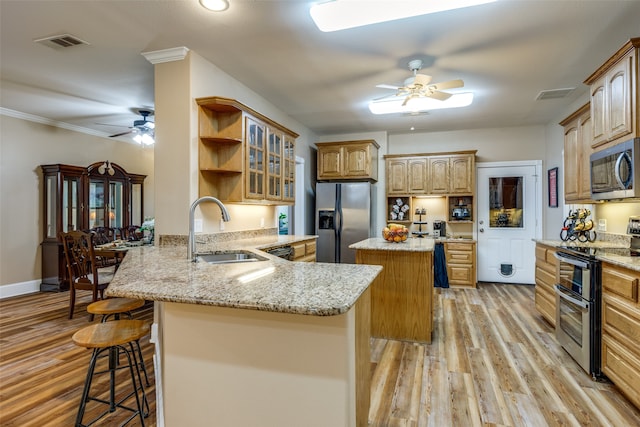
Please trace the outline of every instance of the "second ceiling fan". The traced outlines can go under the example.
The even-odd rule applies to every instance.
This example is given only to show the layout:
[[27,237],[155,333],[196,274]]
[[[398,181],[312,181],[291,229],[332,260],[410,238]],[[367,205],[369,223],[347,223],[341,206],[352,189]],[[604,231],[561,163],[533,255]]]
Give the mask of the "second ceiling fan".
[[408,62],[409,69],[415,74],[411,77],[406,79],[403,86],[397,86],[382,84],[377,85],[378,88],[391,89],[396,90],[396,93],[379,99],[380,100],[395,96],[396,97],[405,97],[402,105],[405,106],[412,98],[433,98],[442,101],[449,99],[452,95],[452,93],[442,92],[442,90],[464,87],[464,82],[460,79],[456,79],[438,83],[431,83],[432,77],[425,74],[419,74],[418,72],[422,67],[424,61],[417,59]]

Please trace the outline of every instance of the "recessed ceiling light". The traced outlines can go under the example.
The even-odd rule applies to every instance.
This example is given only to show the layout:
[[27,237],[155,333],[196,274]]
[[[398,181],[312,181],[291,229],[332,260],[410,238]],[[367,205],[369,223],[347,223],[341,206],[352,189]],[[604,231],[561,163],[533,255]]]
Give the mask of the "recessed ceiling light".
[[229,2],[226,0],[199,0],[201,5],[205,8],[209,10],[218,12],[226,10],[229,6]]
[[495,0],[405,0],[401,1],[393,0],[333,0],[313,5],[310,10],[310,15],[319,29],[324,32],[328,32],[395,20],[444,11],[494,2]]

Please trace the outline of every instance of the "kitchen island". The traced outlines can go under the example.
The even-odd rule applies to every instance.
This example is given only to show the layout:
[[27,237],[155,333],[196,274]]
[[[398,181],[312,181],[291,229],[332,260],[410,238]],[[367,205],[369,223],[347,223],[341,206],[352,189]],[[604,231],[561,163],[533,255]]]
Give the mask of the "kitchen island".
[[108,296],[136,298],[156,301],[157,334],[156,353],[161,361],[156,367],[157,389],[162,390],[157,403],[165,425],[211,426],[366,426],[368,422],[370,366],[369,352],[370,298],[368,287],[382,269],[378,266],[292,262],[271,256],[257,249],[261,244],[259,240],[248,239],[216,245],[219,251],[240,250],[260,256],[261,261],[225,264],[194,263],[187,260],[185,247],[151,247],[129,252],[106,292]]
[[433,254],[435,243],[434,239],[426,238],[411,238],[399,243],[391,243],[381,238],[370,238],[349,246],[356,251],[356,262],[360,264],[381,265],[384,269],[371,286],[371,335],[375,337],[430,343],[433,326]]

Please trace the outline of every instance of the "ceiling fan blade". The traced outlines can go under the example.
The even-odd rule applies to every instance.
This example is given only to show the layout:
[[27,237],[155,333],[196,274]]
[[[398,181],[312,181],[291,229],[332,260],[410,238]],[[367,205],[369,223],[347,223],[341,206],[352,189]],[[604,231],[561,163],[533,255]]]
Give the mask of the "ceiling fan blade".
[[432,76],[427,75],[423,74],[416,74],[412,83],[413,85],[417,85],[419,84],[424,86],[428,85],[431,80],[432,80]]
[[111,137],[109,138],[117,137],[129,134],[134,132],[134,130],[129,130],[129,131],[116,134],[108,136]]
[[435,91],[430,94],[426,96],[442,101],[444,101],[448,99],[452,96],[452,94],[444,92],[439,91]]
[[433,89],[438,90],[457,88],[463,87],[465,85],[464,84],[463,80],[459,79],[454,79],[456,80],[452,80],[434,84],[432,85]]
[[397,86],[382,84],[376,85],[377,88],[389,89],[396,90],[400,88]]

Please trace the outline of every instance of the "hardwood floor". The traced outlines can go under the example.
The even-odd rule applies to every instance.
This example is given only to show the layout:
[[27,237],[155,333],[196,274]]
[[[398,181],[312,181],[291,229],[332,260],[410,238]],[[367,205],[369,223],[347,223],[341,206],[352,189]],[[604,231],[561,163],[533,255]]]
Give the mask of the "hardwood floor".
[[[640,411],[631,405],[611,384],[592,381],[556,342],[552,328],[534,311],[533,286],[480,284],[477,289],[436,289],[433,342],[429,345],[378,339],[372,339],[372,383],[370,425],[378,427],[409,426],[613,426],[617,427],[640,426]],[[0,301],[0,426],[73,426],[91,351],[74,346],[70,335],[88,323],[88,316],[79,314],[72,320],[67,319],[68,293],[39,293]],[[154,346],[145,338],[141,342],[147,367],[153,377],[152,355]],[[146,425],[155,426],[155,389],[153,384],[147,388],[151,409]],[[117,412],[94,425],[109,426],[120,424],[128,415]],[[135,314],[136,318],[152,321],[152,305],[147,305]],[[81,293],[77,313],[84,313],[90,297]],[[100,382],[106,392],[106,378]],[[141,425],[136,419],[128,425]]]
[[[83,386],[91,354],[90,350],[78,347],[72,342],[71,337],[75,331],[90,324],[86,308],[91,299],[88,292],[78,292],[76,314],[72,320],[68,320],[69,293],[40,293],[0,300],[0,425],[4,427],[49,426],[74,426]],[[152,427],[156,424],[155,407],[155,393],[152,358],[154,347],[148,336],[140,340],[151,386],[146,388],[150,406],[150,413],[144,424]],[[130,412],[119,410],[102,419],[94,426],[110,426],[119,425],[130,416]],[[108,374],[95,376],[92,390],[105,390],[99,396],[108,400]],[[134,318],[153,321],[153,305],[150,303],[134,312]],[[96,417],[105,407],[94,402],[88,402],[84,423]],[[118,389],[131,390],[127,370],[118,371],[117,379]],[[106,357],[98,363],[96,371],[102,370],[106,364]],[[135,408],[135,398],[131,397],[124,403]],[[128,426],[140,426],[139,419],[134,419]],[[98,315],[94,322],[100,321]]]
[[610,383],[593,381],[556,342],[553,329],[534,311],[533,286],[517,285],[480,284],[477,289],[437,289],[433,341],[427,345],[372,338],[372,389],[369,425],[383,427],[408,426],[640,426],[640,411],[631,405]]

